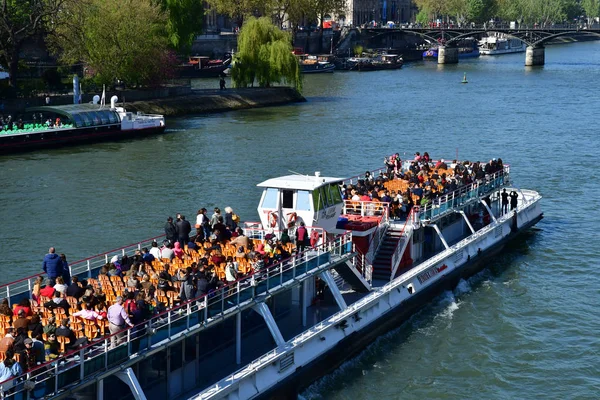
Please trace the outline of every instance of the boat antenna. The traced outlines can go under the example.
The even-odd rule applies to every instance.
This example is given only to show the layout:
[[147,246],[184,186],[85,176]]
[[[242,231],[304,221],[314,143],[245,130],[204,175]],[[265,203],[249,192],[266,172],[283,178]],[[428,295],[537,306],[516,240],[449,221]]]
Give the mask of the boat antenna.
[[305,174],[304,174],[290,170],[287,171],[293,174],[301,176],[305,176]]

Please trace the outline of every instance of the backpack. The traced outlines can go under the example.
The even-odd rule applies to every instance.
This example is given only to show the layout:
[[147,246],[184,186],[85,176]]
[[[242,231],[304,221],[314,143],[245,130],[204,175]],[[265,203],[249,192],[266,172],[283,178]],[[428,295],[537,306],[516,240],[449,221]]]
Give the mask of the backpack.
[[129,299],[124,303],[124,307],[128,315],[133,315],[133,313],[137,311],[137,305],[135,301],[136,300]]

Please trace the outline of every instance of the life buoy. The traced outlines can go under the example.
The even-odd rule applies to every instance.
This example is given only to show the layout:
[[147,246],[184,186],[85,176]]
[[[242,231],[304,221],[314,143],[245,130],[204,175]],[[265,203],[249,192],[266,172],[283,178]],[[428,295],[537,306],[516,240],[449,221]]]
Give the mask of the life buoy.
[[297,213],[293,212],[287,214],[288,218],[288,225],[289,227],[294,226],[297,220]]
[[310,243],[311,247],[315,247],[319,240],[319,233],[317,230],[313,229],[310,235]]
[[277,217],[276,213],[271,211],[271,212],[268,213],[268,223],[271,228],[275,228],[277,224],[278,217]]

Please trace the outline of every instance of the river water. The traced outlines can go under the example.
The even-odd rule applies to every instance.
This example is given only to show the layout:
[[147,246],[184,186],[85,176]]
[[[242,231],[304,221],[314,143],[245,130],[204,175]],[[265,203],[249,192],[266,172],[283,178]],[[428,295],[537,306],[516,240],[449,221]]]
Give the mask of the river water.
[[[600,189],[597,163],[600,152],[597,111],[600,107],[600,41],[547,47],[544,68],[525,69],[524,54],[475,59],[442,68],[433,63],[410,63],[401,70],[366,73],[337,73],[305,78],[305,104],[168,120],[168,134],[145,139],[92,145],[0,157],[0,251],[2,283],[38,272],[49,245],[75,260],[161,233],[166,216],[181,212],[192,218],[199,207],[232,206],[244,221],[255,220],[260,191],[254,186],[263,180],[293,171],[347,177],[381,166],[384,156],[396,152],[410,156],[416,151],[427,151],[435,158],[483,160],[499,157],[510,164],[514,184],[542,192],[545,218],[518,243],[514,243],[477,276],[439,297],[399,328],[379,339],[360,355],[307,389],[301,396],[307,399],[532,399],[597,399],[600,395],[600,296],[599,251]],[[459,84],[465,72],[470,84]]]

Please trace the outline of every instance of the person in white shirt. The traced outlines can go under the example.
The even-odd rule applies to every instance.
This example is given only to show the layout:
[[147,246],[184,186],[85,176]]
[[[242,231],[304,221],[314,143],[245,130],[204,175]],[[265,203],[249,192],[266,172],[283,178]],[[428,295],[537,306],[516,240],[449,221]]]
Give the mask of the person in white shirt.
[[56,280],[56,283],[54,287],[55,291],[57,291],[64,295],[66,294],[67,287],[68,287],[65,283],[63,278],[62,277],[58,277]]
[[159,260],[161,257],[161,252],[156,241],[152,241],[152,246],[149,252],[152,256],[153,255],[156,260]]

